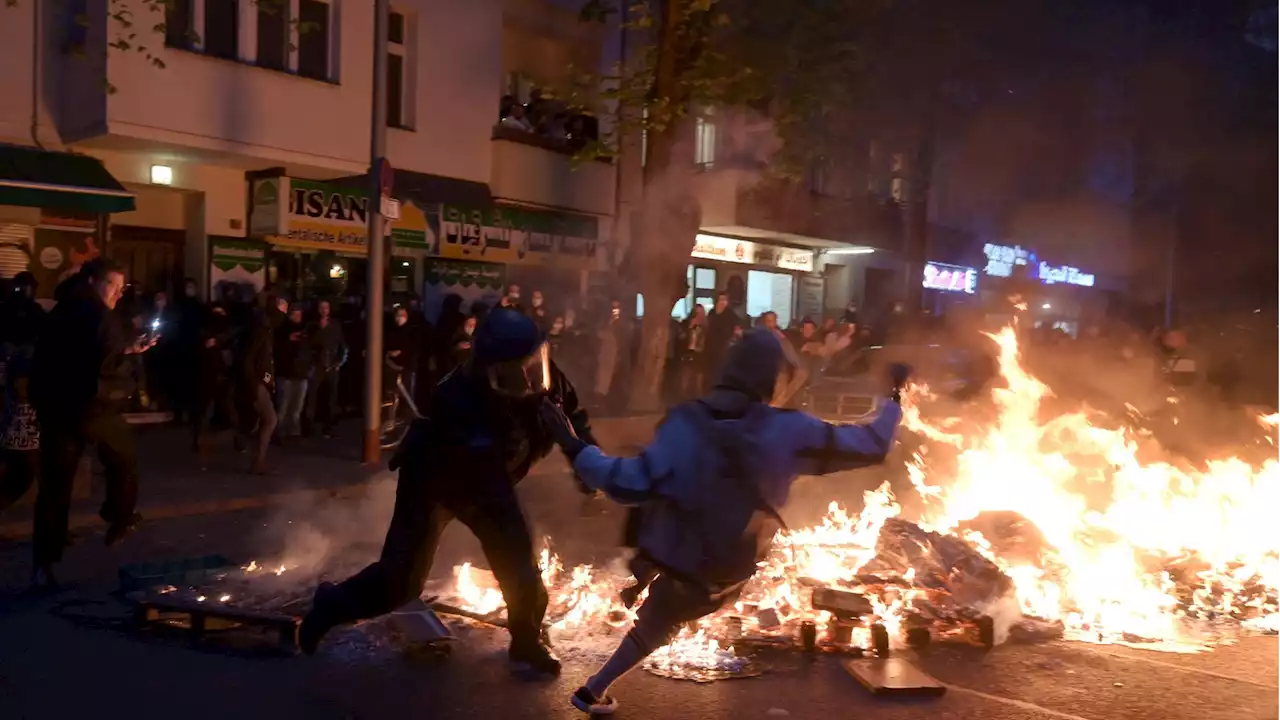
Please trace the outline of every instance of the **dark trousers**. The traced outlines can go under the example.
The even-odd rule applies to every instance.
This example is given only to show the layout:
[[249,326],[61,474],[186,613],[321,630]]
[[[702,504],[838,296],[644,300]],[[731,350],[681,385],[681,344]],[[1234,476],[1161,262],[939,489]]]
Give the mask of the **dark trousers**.
[[402,469],[393,514],[380,559],[336,587],[321,610],[333,624],[349,623],[387,613],[420,596],[442,533],[452,518],[463,522],[478,538],[507,605],[508,625],[513,643],[537,643],[548,600],[537,564],[530,533],[513,488],[508,482],[485,488],[484,494],[448,503],[448,507],[426,490],[426,477],[410,477]]
[[337,419],[337,407],[340,375],[338,369],[324,371],[317,369],[314,373],[309,384],[304,414],[304,429],[310,431],[318,424],[326,434],[332,431]]
[[5,449],[0,452],[0,463],[3,463],[3,474],[0,478],[0,510],[3,510],[18,502],[30,489],[39,477],[39,450],[21,450]]
[[61,560],[66,538],[74,479],[80,460],[88,443],[96,445],[105,476],[106,498],[98,514],[109,523],[128,521],[135,511],[138,491],[137,454],[133,432],[120,413],[107,412],[90,417],[85,422],[45,421],[41,428],[41,475],[35,507],[33,542],[34,558],[37,565],[53,564]]
[[198,442],[210,429],[216,432],[235,428],[237,414],[234,389],[231,382],[227,378],[206,376],[201,380],[199,390],[199,399],[192,414],[192,427],[193,439]]

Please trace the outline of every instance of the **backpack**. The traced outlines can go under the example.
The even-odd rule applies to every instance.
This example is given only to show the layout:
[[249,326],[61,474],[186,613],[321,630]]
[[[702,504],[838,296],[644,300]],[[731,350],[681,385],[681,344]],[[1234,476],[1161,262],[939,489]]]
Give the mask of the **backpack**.
[[642,507],[638,539],[639,550],[664,573],[683,581],[706,587],[713,594],[724,594],[741,586],[754,574],[758,563],[768,555],[775,533],[786,526],[776,510],[764,500],[754,468],[760,467],[758,452],[760,433],[752,432],[755,425],[769,418],[768,413],[740,418],[722,418],[702,402],[692,402],[674,410],[693,426],[693,436],[698,438],[696,482],[655,488],[660,496]]

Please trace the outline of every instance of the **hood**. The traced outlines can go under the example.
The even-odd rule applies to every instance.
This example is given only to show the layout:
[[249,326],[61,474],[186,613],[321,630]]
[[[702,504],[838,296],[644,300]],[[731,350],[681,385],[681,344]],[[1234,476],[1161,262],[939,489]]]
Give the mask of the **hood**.
[[758,329],[746,332],[742,339],[730,349],[720,376],[712,395],[729,391],[739,393],[752,401],[766,401],[772,398],[783,357],[782,347],[776,336],[768,330]]

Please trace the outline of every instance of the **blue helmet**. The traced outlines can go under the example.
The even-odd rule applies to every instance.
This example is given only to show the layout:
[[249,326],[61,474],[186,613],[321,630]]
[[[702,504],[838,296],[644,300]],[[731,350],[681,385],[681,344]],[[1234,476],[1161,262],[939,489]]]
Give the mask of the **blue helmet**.
[[487,376],[490,386],[501,395],[511,397],[530,397],[549,392],[551,384],[551,372],[548,348],[542,333],[532,319],[517,311],[507,308],[494,308],[476,330],[472,344],[472,366]]

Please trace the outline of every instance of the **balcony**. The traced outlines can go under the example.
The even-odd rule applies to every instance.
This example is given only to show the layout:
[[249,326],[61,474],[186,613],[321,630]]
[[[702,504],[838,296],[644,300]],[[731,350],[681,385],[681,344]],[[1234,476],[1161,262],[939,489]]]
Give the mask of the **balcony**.
[[806,183],[762,178],[762,171],[745,165],[716,163],[715,169],[703,173],[698,180],[698,193],[702,208],[702,228],[710,232],[741,236],[782,236],[800,243],[817,247],[849,244],[888,249],[898,247],[902,233],[901,212],[896,204],[881,202],[869,196],[849,199],[817,194],[811,191]]
[[492,136],[492,169],[490,183],[495,199],[600,215],[612,215],[615,208],[615,166],[606,160],[575,160],[571,150],[563,143],[538,135],[496,126]]

